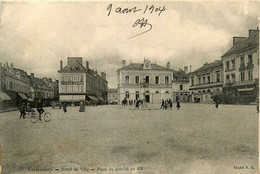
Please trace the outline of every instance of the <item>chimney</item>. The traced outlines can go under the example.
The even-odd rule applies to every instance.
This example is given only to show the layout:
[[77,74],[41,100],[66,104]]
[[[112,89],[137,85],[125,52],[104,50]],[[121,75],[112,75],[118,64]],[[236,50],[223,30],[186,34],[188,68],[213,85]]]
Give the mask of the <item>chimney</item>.
[[166,66],[168,70],[169,68],[170,70],[170,62],[167,62]]
[[89,61],[86,61],[86,69],[89,70]]
[[237,45],[237,43],[246,38],[244,37],[233,37],[233,46]]
[[189,73],[188,72],[188,66],[185,66],[184,69],[185,74]]
[[34,78],[34,73],[31,73],[31,77]]
[[192,71],[192,65],[190,65],[190,74]]
[[101,75],[102,79],[106,80],[106,73],[105,72],[101,72]]
[[122,60],[122,68],[126,66],[126,60]]
[[249,32],[249,37],[252,37],[255,33],[259,32],[258,28],[256,29],[250,29]]
[[64,61],[60,60],[60,71],[63,67],[63,62]]

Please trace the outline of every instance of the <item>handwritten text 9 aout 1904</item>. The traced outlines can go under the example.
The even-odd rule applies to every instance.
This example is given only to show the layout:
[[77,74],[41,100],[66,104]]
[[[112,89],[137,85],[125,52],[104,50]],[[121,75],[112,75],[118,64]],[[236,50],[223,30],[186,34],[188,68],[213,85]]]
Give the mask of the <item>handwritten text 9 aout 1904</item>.
[[[143,8],[139,8],[135,6],[136,7],[128,8],[120,8],[122,7],[113,8],[113,6],[111,3],[109,6],[108,4],[107,11],[108,12],[107,16],[110,16],[113,12],[117,14],[124,14],[135,13],[152,14],[156,14],[159,16],[160,16],[162,12],[166,11],[166,7],[164,6],[159,6],[159,7],[152,5],[147,5]],[[152,24],[148,23],[148,19],[143,18],[141,19],[137,19],[132,26],[133,27],[141,26],[139,27],[141,28],[145,28],[146,26],[150,27],[144,31],[133,36],[128,38],[129,39],[130,39],[145,33],[151,30],[152,28]]]

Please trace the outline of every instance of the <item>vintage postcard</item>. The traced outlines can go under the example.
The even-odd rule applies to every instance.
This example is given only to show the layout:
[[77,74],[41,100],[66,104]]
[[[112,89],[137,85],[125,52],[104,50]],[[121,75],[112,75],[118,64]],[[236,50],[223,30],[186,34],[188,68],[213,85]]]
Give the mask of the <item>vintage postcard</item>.
[[5,174],[89,173],[112,174],[257,174],[259,169],[258,155],[259,127],[259,18],[260,2],[256,1],[123,1],[89,1],[33,0],[29,1],[5,0],[0,3],[0,159],[0,173]]

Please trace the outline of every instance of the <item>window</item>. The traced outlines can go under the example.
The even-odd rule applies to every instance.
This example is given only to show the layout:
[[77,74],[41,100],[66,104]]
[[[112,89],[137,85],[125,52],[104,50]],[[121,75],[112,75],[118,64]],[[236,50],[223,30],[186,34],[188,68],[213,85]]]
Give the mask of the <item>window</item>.
[[203,77],[203,84],[205,84],[205,77]]
[[233,59],[232,62],[232,68],[234,71],[235,67],[235,59]]
[[137,90],[136,95],[136,100],[140,99],[139,98],[139,92]]
[[65,81],[66,80],[66,76],[64,75],[61,76],[61,81]]
[[165,84],[169,84],[169,76],[165,76]]
[[241,65],[239,66],[241,66],[245,65],[244,58],[245,57],[241,57],[240,59]]
[[83,86],[80,86],[80,92],[83,92]]
[[248,64],[253,64],[252,55],[248,55]]
[[77,71],[79,71],[79,66],[76,66],[75,69]]
[[227,61],[226,64],[226,70],[229,70],[229,61]]
[[145,79],[145,83],[149,83],[149,76],[146,76]]
[[183,85],[180,85],[180,90],[183,90]]
[[210,82],[210,76],[207,76],[207,80],[209,84]]
[[199,82],[199,86],[201,83],[201,77],[199,77],[198,80]]
[[78,75],[73,75],[73,81],[78,81]]
[[155,76],[155,84],[159,84],[159,76]]
[[129,98],[129,92],[127,90],[125,97],[125,98]]
[[235,79],[235,74],[233,74],[231,75],[232,79],[232,83],[233,82],[237,81]]
[[194,78],[192,78],[191,81],[191,86],[194,86]]
[[248,80],[252,80],[253,79],[252,75],[252,71],[248,71]]
[[125,83],[128,84],[129,84],[129,76],[125,76]]
[[72,79],[71,75],[68,75],[68,80],[69,82],[73,80]]
[[218,72],[216,72],[216,82],[220,82],[220,73]]
[[159,94],[159,91],[156,91],[156,94]]
[[230,76],[228,75],[226,75],[226,83],[229,83],[230,81]]
[[245,75],[243,71],[240,75],[241,81],[244,81],[245,79]]
[[80,81],[83,82],[83,75],[80,76]]
[[139,78],[139,76],[135,76],[135,82],[136,84],[140,83]]
[[170,92],[167,91],[164,93],[168,94]]
[[67,88],[67,92],[72,92],[72,85],[68,85]]

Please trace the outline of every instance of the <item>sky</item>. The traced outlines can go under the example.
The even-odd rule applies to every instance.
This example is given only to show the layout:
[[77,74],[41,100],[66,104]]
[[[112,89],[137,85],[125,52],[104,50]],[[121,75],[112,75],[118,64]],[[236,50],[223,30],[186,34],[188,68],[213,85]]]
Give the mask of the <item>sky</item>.
[[[163,2],[159,3],[143,2],[126,3],[103,2],[2,2],[1,6],[0,35],[0,61],[3,63],[7,62],[14,64],[14,67],[23,69],[29,73],[34,73],[38,77],[50,77],[54,79],[58,78],[59,63],[61,59],[66,66],[67,57],[83,57],[83,62],[89,61],[91,69],[97,70],[99,73],[105,71],[107,75],[107,79],[109,88],[115,88],[117,85],[117,69],[121,67],[121,61],[126,59],[126,64],[133,63],[143,63],[144,58],[148,59],[153,63],[163,66],[169,61],[172,69],[177,69],[192,65],[192,72],[207,62],[209,63],[216,60],[220,60],[222,55],[232,46],[232,40],[233,36],[248,36],[248,29],[256,29],[259,25],[258,15],[259,16],[260,3],[256,2],[243,1],[229,2],[216,2],[212,1],[208,2],[177,2]],[[141,11],[124,14],[114,12],[119,11],[118,7],[123,9],[136,7]],[[147,9],[144,15],[145,6],[166,9],[159,14],[155,10],[151,13]],[[147,25],[140,28],[140,23],[133,27],[135,22],[141,18],[147,19]],[[153,28],[149,31],[136,37],[129,38],[150,29],[150,24]],[[112,8],[109,16],[107,8],[112,3]]]

